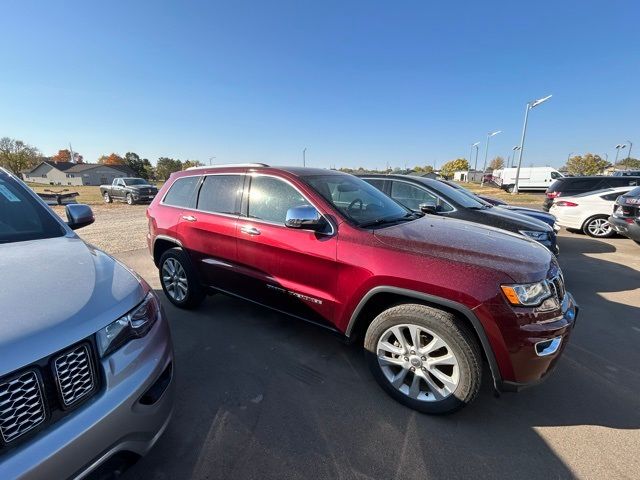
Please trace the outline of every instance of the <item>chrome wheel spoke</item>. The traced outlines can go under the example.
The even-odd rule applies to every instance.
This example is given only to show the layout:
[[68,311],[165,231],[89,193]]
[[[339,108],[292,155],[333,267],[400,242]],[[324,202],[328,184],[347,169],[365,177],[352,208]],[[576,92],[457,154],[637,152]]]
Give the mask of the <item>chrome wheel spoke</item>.
[[403,368],[394,376],[391,382],[394,387],[399,388],[403,385],[405,379],[408,373],[408,370]]
[[454,355],[450,353],[442,356],[436,357],[428,357],[428,363],[430,367],[437,365],[457,365],[457,361]]
[[430,373],[440,381],[442,382],[444,386],[443,390],[447,391],[447,393],[451,393],[457,386],[457,382],[454,382],[452,378],[436,368],[434,368],[429,370]]
[[404,368],[406,368],[406,366],[405,362],[402,358],[398,358],[386,356],[379,356],[378,359],[381,366],[396,366]]
[[403,355],[406,351],[402,348],[392,344],[386,341],[378,343],[378,349],[396,355]]
[[418,374],[414,374],[413,377],[411,385],[409,389],[409,395],[411,398],[418,399],[419,396],[421,392],[420,388],[421,378]]
[[423,348],[419,351],[424,354],[428,354],[446,346],[446,344],[439,337],[433,336],[432,340]]
[[420,328],[414,325],[410,325],[408,328],[410,334],[412,345],[414,351],[419,351],[420,349]]

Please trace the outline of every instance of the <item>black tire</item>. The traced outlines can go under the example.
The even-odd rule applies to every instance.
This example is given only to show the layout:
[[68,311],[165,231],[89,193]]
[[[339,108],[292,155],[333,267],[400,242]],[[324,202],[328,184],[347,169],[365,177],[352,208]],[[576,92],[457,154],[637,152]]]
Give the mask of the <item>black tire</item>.
[[125,199],[126,197],[126,203],[129,205],[133,205],[135,203],[133,197],[130,193],[127,193]]
[[509,193],[513,193],[515,189],[515,185],[510,185],[508,186],[507,186],[505,190]]
[[103,196],[104,202],[108,204],[108,203],[112,203],[113,200],[112,199],[108,192],[105,192]]
[[608,216],[602,215],[598,215],[589,218],[585,221],[582,227],[582,232],[587,235],[594,238],[609,238],[615,235],[614,229],[609,226],[607,233],[599,234],[595,232],[602,231],[602,229],[598,227],[598,222],[602,222],[602,220],[607,220]]
[[[421,412],[431,414],[447,414],[455,412],[473,401],[479,392],[482,380],[482,356],[474,334],[452,314],[420,304],[402,304],[386,310],[377,316],[369,326],[365,336],[364,345],[368,364],[376,380],[385,391],[393,398],[404,405]],[[378,359],[378,342],[391,327],[410,324],[427,329],[444,341],[447,350],[454,355],[457,362],[458,383],[451,393],[443,398],[429,401],[411,397],[392,385]],[[431,375],[432,381],[435,377],[421,366],[411,367],[413,372],[418,368],[424,372],[416,376]],[[413,360],[421,354],[417,353],[407,365],[414,365]],[[420,379],[418,385],[427,385],[424,379]],[[401,354],[395,360],[402,361]],[[407,373],[406,378],[416,375]],[[402,367],[388,367],[397,368],[401,371]]]
[[[161,257],[159,263],[159,272],[160,282],[166,297],[176,306],[183,309],[193,309],[199,306],[205,297],[205,291],[191,262],[187,254],[180,247],[175,247],[164,252]],[[165,265],[168,261],[178,263],[184,271],[186,278],[186,293],[184,298],[176,298],[176,295],[171,293],[170,281],[165,282],[163,272]]]

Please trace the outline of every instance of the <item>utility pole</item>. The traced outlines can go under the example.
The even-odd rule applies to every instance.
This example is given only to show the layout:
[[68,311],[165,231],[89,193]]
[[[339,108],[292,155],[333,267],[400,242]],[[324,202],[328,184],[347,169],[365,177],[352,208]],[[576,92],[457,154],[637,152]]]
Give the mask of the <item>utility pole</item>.
[[481,186],[485,185],[484,184],[485,173],[487,165],[488,154],[490,138],[502,132],[500,129],[499,131],[497,131],[491,132],[487,134],[487,140],[485,152],[485,156],[483,169],[481,175],[482,175],[481,180]]
[[303,167],[306,167],[306,150],[307,150],[306,146],[303,150]]

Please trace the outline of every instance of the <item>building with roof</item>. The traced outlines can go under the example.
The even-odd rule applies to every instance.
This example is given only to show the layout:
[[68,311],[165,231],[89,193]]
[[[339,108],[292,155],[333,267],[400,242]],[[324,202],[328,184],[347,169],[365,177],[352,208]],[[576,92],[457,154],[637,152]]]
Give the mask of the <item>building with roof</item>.
[[55,162],[48,160],[44,160],[32,169],[22,173],[23,179],[27,182],[31,182],[40,184],[73,186],[111,184],[114,178],[128,177],[135,176],[135,172],[129,167],[125,165],[112,165],[85,163],[63,162]]

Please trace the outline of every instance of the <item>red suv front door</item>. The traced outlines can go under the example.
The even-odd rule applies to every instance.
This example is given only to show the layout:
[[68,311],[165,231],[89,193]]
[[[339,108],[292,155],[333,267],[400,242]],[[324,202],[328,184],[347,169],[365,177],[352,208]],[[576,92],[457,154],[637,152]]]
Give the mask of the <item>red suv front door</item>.
[[333,226],[328,234],[285,227],[286,212],[289,208],[313,204],[293,184],[279,177],[254,173],[250,178],[243,214],[238,220],[237,233],[238,263],[246,278],[242,285],[243,296],[281,311],[312,321],[323,323],[331,322],[336,301],[337,267],[336,259],[337,235]]

